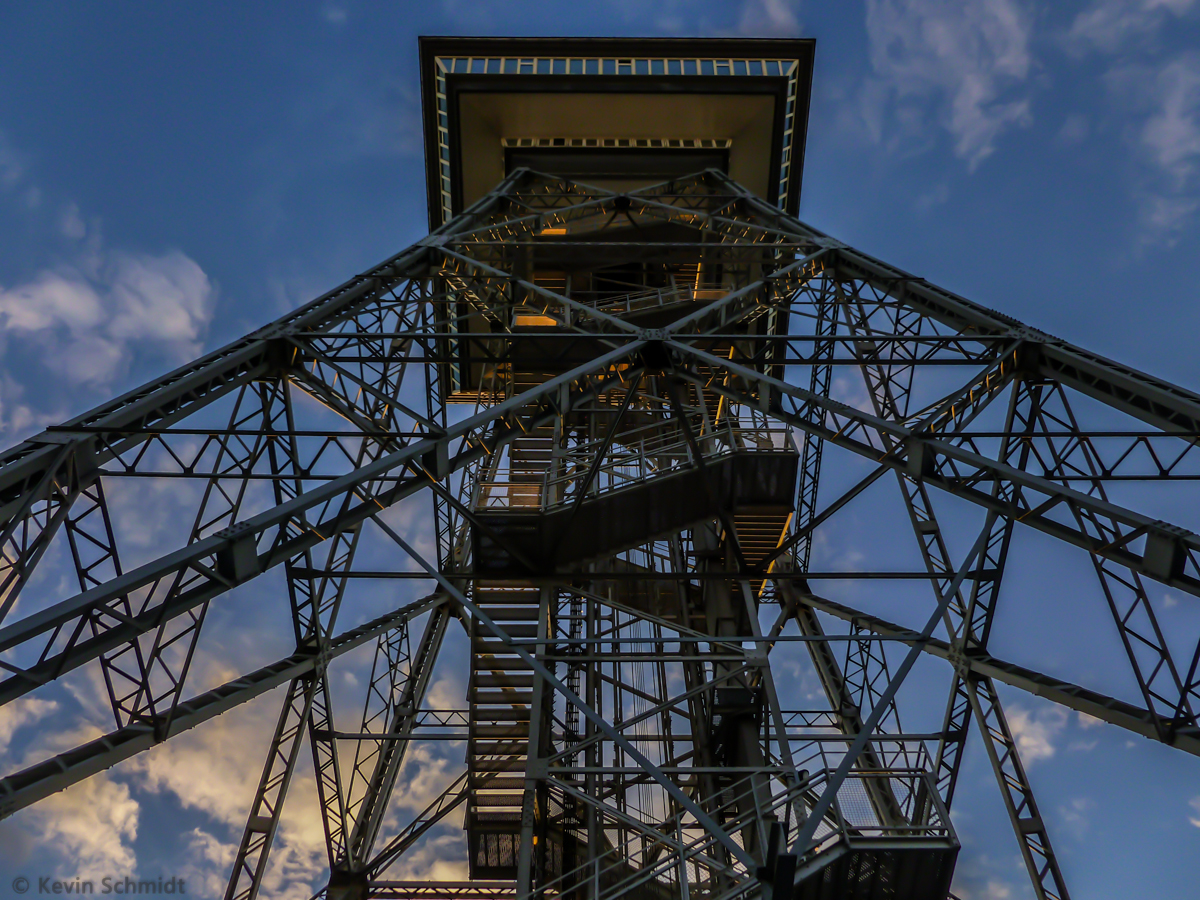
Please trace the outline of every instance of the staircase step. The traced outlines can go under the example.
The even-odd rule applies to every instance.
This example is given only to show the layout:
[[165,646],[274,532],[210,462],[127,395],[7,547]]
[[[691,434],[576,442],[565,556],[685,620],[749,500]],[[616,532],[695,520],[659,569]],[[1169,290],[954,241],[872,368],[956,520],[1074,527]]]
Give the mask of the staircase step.
[[[503,622],[492,615],[492,620],[503,629],[509,637],[538,637],[538,622]],[[475,636],[474,641],[489,641],[503,647],[504,645],[485,628],[481,628],[479,634]],[[494,650],[486,650],[486,653],[494,653]],[[480,646],[473,642],[472,647]]]
[[496,674],[484,672],[473,674],[474,686],[480,688],[502,688],[506,687],[531,689],[533,685],[533,674],[504,673]]
[[527,759],[528,738],[519,741],[515,740],[493,741],[479,741],[471,740],[470,745],[470,753],[473,765],[485,764],[491,762],[516,760],[521,761]]
[[[470,649],[476,654],[489,654],[493,656],[511,656],[516,654],[511,647],[488,634],[484,637],[476,636],[470,644]],[[496,624],[512,635],[508,623],[498,622]]]
[[473,598],[478,605],[488,607],[488,615],[493,618],[497,615],[504,615],[506,611],[511,610],[515,618],[522,619],[527,619],[531,613],[535,614],[539,608],[536,594],[508,593],[501,593],[497,592],[478,595]]
[[507,724],[471,724],[470,729],[470,737],[475,738],[509,738],[514,740],[521,739],[528,740],[529,734],[529,721],[515,721]]
[[[487,616],[502,627],[509,621],[537,621],[539,613],[539,608],[537,604],[523,607],[494,607],[489,604],[479,602],[480,607],[486,607]],[[484,633],[490,633],[486,627],[478,624],[477,628]]]
[[[532,701],[532,693],[518,690],[508,691],[491,691],[474,689],[470,692],[469,701],[476,706],[506,706],[523,707],[527,712]],[[490,711],[487,715],[493,715]]]
[[518,605],[537,605],[538,599],[538,591],[534,589],[516,587],[512,588],[494,588],[486,590],[477,590],[473,599],[482,603],[510,603]]
[[521,790],[524,786],[524,778],[501,775],[490,776],[484,773],[470,773],[468,777],[468,783],[474,791],[508,791]]
[[475,824],[483,826],[482,831],[493,834],[503,834],[510,833],[515,835],[520,829],[520,814],[508,811],[486,811],[478,813],[474,816]]
[[513,808],[520,810],[523,804],[523,793],[508,793],[481,794],[476,797],[473,803],[474,808],[487,808],[492,811],[501,808]]
[[501,738],[480,738],[470,737],[469,742],[471,752],[476,760],[487,758],[501,759],[514,758],[526,758],[528,748],[528,734]]
[[[515,841],[520,831],[521,813],[521,805],[497,807],[478,805],[468,801],[466,820],[470,831],[479,838],[486,839],[504,835],[509,836]],[[515,877],[515,867],[509,875],[500,876],[507,879]]]
[[530,671],[529,664],[519,656],[484,656],[473,661],[473,670],[480,672],[486,671],[495,672],[522,671],[526,672]]
[[468,771],[482,773],[496,772],[501,773],[524,772],[526,767],[526,759],[522,757],[508,757],[490,758],[477,756],[469,760]]
[[[479,716],[479,721],[498,722],[529,722],[529,707],[519,708],[508,708],[500,707],[495,709],[482,708],[478,710]],[[484,707],[486,704],[476,703],[475,706]]]

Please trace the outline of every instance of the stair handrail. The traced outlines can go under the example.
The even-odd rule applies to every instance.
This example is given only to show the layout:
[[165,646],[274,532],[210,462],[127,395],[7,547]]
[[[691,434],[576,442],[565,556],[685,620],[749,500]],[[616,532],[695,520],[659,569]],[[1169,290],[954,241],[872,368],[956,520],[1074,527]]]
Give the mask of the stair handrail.
[[[566,450],[559,468],[547,467],[536,480],[515,481],[511,476],[518,471],[527,480],[533,473],[527,470],[501,466],[494,461],[483,477],[476,479],[472,490],[471,507],[480,510],[503,508],[511,510],[541,511],[577,501],[571,489],[585,479],[591,467],[589,452],[599,448],[600,440]],[[587,497],[597,497],[608,492],[644,483],[652,478],[678,470],[694,463],[690,443],[677,432],[663,431],[661,423],[652,423],[624,433],[619,442],[610,446],[608,457],[588,484]],[[722,420],[705,438],[701,459],[708,460],[739,452],[798,452],[793,433],[787,428],[742,427],[730,416]]]
[[[619,443],[610,447],[608,459],[600,467],[588,487],[587,497],[596,497],[607,492],[643,483],[653,477],[675,471],[692,462],[690,446],[686,439],[675,434],[663,434],[647,436],[647,432],[661,430],[661,422],[625,433]],[[703,459],[713,459],[736,452],[798,452],[790,429],[780,428],[740,427],[730,418],[722,421],[708,436],[713,438],[703,454]],[[571,485],[584,479],[591,463],[587,453],[601,443],[597,441],[568,450],[564,458],[564,468],[558,472],[547,470],[543,477],[541,493],[543,510],[574,501],[577,497],[570,490]],[[663,460],[669,461],[667,465],[656,465]],[[629,439],[636,434],[636,444]]]

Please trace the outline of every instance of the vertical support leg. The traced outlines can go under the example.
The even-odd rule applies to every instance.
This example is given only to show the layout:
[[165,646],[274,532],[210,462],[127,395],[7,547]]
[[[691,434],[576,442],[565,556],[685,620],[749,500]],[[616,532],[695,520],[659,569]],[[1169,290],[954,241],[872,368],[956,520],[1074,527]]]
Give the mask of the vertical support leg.
[[[115,535],[101,479],[97,478],[91,485],[82,488],[65,521],[65,529],[81,591],[88,590],[123,573]],[[120,727],[134,717],[139,697],[147,691],[148,671],[141,642],[136,640],[100,656],[102,672],[117,726]],[[119,600],[118,611],[127,616],[133,616],[133,605],[126,595]],[[93,619],[91,626],[94,635],[100,631],[101,624]]]
[[77,488],[73,488],[80,480],[76,452],[64,446],[48,464],[44,472],[33,482],[22,486],[16,513],[0,525],[0,623],[15,604],[22,588],[43,555],[74,502]]
[[[984,635],[989,628],[999,570],[992,571],[982,601],[978,588],[967,601],[955,582],[950,596],[950,558],[939,523],[923,482],[912,474],[896,472],[902,493],[939,605],[946,610],[946,623],[958,652],[963,652],[965,634],[978,616]],[[985,686],[990,698],[987,709],[992,719],[983,718],[970,681],[962,685],[956,673],[936,762],[940,785],[952,792],[961,756],[966,727],[961,718],[968,708],[973,709],[1002,791],[1017,790],[1032,805],[1034,797],[1013,741],[1004,746],[1004,730],[990,726],[1004,717],[990,680]],[[879,351],[866,347],[856,350],[876,414],[894,421],[905,421],[911,388],[912,365],[903,367],[903,377],[898,378],[891,367],[882,367],[877,361]],[[1010,812],[1010,818],[1034,888],[1043,898],[1047,879],[1053,883],[1057,900],[1066,900],[1068,895],[1042,819],[1019,819]],[[1010,521],[989,513],[980,539],[984,542],[976,570],[978,575],[988,567],[1002,566],[1012,525]],[[869,318],[861,300],[857,298],[857,316],[849,300],[843,306],[851,331],[870,334]],[[1011,435],[1024,382],[1019,379],[1012,393],[1006,424],[1006,435]],[[920,317],[903,320],[899,307],[893,327],[897,333],[920,333]],[[994,390],[974,401],[978,409],[994,396]],[[1006,438],[1001,449],[1001,457],[1006,459],[1010,446]],[[964,686],[972,698],[968,706],[960,695]],[[997,554],[989,561],[988,549]]]
[[[538,881],[539,857],[545,848],[541,825],[545,816],[545,804],[544,761],[549,741],[552,718],[550,712],[550,689],[541,673],[535,670],[532,690],[527,758],[522,800],[521,827],[517,852],[517,897],[528,897]],[[539,596],[538,641],[536,653],[545,661],[550,633],[555,590],[550,588],[542,588]]]
[[[411,742],[408,738],[429,684],[434,663],[446,632],[451,613],[448,604],[442,604],[432,609],[416,651],[412,656],[407,673],[391,670],[378,672],[378,680],[388,680],[390,687],[387,696],[390,706],[388,724],[366,783],[354,814],[349,850],[348,869],[360,870],[369,860],[387,809],[387,803]],[[363,767],[357,758],[353,775],[361,777]],[[370,731],[370,723],[364,714],[363,733]],[[351,797],[356,793],[352,784]]]
[[292,680],[289,684],[272,739],[266,762],[248,816],[225,895],[225,900],[254,900],[261,885],[269,855],[279,824],[282,806],[295,771],[304,730],[309,719],[316,679],[311,674]]
[[999,784],[1004,803],[1014,829],[1023,839],[1019,842],[1023,859],[1031,877],[1037,900],[1068,900],[1069,895],[1035,800],[1018,753],[1016,743],[999,702],[991,679],[979,679],[968,676],[966,682],[971,707],[980,728],[988,738],[985,745]]

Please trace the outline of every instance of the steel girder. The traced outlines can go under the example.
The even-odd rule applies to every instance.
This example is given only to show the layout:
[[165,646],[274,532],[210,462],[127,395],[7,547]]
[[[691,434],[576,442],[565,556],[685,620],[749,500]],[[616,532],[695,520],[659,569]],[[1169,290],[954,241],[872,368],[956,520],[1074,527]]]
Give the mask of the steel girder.
[[[964,745],[967,711],[973,711],[1037,897],[1064,900],[1068,895],[1054,852],[999,699],[989,679],[969,674],[963,680],[956,672],[935,764],[944,800],[950,805]],[[922,558],[939,601],[947,600],[948,629],[958,650],[984,648],[1012,530],[1012,521],[990,513],[986,515],[982,534],[983,546],[974,568],[974,579],[969,600],[959,588],[952,597],[945,597],[955,573],[938,518],[923,483],[910,473],[895,471]],[[877,347],[864,340],[857,347],[875,414],[898,421],[907,421],[914,365],[880,365]],[[869,337],[874,329],[871,313],[857,293],[851,301],[838,289],[850,333]],[[1009,463],[1011,442],[1025,449],[1021,437],[1028,437],[1028,428],[1011,439],[1015,411],[1024,392],[1015,387],[997,458]],[[961,399],[959,403],[971,403],[971,413],[954,420],[955,431],[969,422],[1007,381],[1001,367],[993,384],[983,384],[979,400]],[[911,310],[899,306],[885,326],[892,333],[919,333],[923,320]],[[875,668],[886,678],[886,658],[881,655]],[[923,429],[937,430],[937,417],[922,423]],[[864,683],[871,684],[869,666],[864,664]]]
[[[0,815],[6,816],[116,764],[314,670],[322,662],[312,651],[295,654],[241,676],[225,684],[181,703],[165,734],[148,724],[133,723],[0,780]],[[437,595],[405,607],[337,636],[327,649],[328,659],[334,659],[405,624],[409,619],[426,612],[435,604],[444,602],[444,596]]]
[[[10,702],[91,664],[102,672],[117,731],[0,781],[4,815],[280,685],[288,686],[228,894],[255,896],[305,733],[312,747],[334,880],[390,896],[379,874],[463,801],[450,789],[378,853],[374,850],[452,613],[490,631],[562,708],[540,719],[542,751],[529,753],[520,888],[538,889],[552,877],[531,839],[549,840],[545,803],[568,804],[593,826],[623,835],[619,847],[586,846],[594,894],[694,883],[736,897],[772,820],[791,824],[802,875],[822,864],[818,836],[839,827],[841,786],[859,778],[880,819],[903,820],[918,792],[898,796],[871,774],[922,765],[950,800],[968,716],[977,719],[1040,896],[1067,895],[992,681],[999,680],[1196,754],[1197,652],[1175,658],[1149,604],[1143,579],[1200,595],[1200,537],[1110,497],[1106,485],[1142,479],[1194,481],[1200,396],[1090,354],[885,265],[782,214],[714,171],[621,196],[524,170],[432,236],[262,330],[0,455],[0,616],[12,609],[62,527],[80,594],[41,604],[0,629],[0,702]],[[755,558],[734,514],[718,511],[710,526],[723,536],[739,627],[692,628],[725,569],[707,569],[697,528],[648,537],[674,548],[637,564],[672,588],[626,592],[646,609],[588,592],[607,574],[593,566],[547,574],[545,615],[569,623],[573,607],[608,610],[585,629],[528,639],[506,633],[472,596],[470,534],[488,530],[471,491],[530,434],[590,416],[597,424],[576,479],[575,511],[587,496],[612,489],[625,430],[678,424],[683,465],[703,469],[722,440],[745,441],[781,422],[803,436],[794,513],[776,547]],[[989,656],[988,639],[1005,559],[1016,522],[1084,550],[1094,561],[1145,708]],[[923,632],[815,596],[806,582],[814,534],[891,468],[897,475],[937,605]],[[184,689],[212,601],[282,565],[291,598],[296,654],[189,700]],[[190,479],[204,485],[187,540],[149,563],[123,570],[109,485],[129,477]],[[390,539],[439,583],[444,594],[335,636],[363,529]],[[828,743],[792,726],[768,663],[797,620],[847,749],[811,778],[807,749]],[[759,769],[745,768],[746,790],[715,787],[713,721],[717,684],[765,686]],[[901,680],[921,651],[952,662],[950,701],[937,755],[912,756],[894,702]],[[378,646],[352,767],[343,773],[326,672],[331,661],[372,639]],[[694,286],[601,296],[555,282],[552,269],[590,252],[595,266],[683,273],[695,259]],[[944,495],[983,511],[985,523],[968,565],[953,565],[933,506]],[[434,498],[435,561],[425,558],[378,514],[420,493]],[[872,473],[818,512],[822,462],[832,448],[871,460]],[[605,639],[633,666],[678,666],[682,692],[623,685],[600,648]],[[1154,430],[1137,432],[1082,424],[1066,394],[1073,390]],[[832,398],[833,371],[849,364],[865,372],[872,413]],[[648,782],[662,799],[657,820],[629,805],[635,785]],[[337,416],[338,427],[296,414],[301,394]],[[554,333],[523,333],[505,309],[551,321]],[[516,374],[536,345],[546,372],[526,384]],[[758,603],[783,603],[776,630],[758,628]],[[635,654],[637,628],[657,634],[658,660]],[[989,427],[989,402],[1010,390],[1007,418]],[[618,696],[648,705],[633,718],[604,706]],[[919,395],[924,372],[939,372],[941,393]],[[418,615],[427,617],[414,653],[406,628]],[[899,667],[887,654],[889,642],[911,645]],[[543,230],[571,232],[558,250],[543,240]],[[817,612],[851,623],[846,633],[821,624]],[[615,853],[637,854],[641,868],[615,866]],[[266,506],[248,500],[264,484],[274,497]],[[851,650],[844,667],[831,652],[839,640]],[[676,449],[644,450],[660,466]],[[528,260],[549,254],[551,275]],[[464,417],[446,403],[474,402]],[[629,631],[618,641],[604,617]]]

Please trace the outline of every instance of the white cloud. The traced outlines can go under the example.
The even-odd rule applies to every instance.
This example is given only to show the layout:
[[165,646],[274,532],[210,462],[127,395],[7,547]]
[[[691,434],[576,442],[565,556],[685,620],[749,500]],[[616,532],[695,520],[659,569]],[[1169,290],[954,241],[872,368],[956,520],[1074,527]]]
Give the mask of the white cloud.
[[457,830],[448,834],[426,836],[387,870],[387,879],[404,880],[465,881],[469,878],[465,832]]
[[1164,25],[1172,15],[1177,17],[1187,14],[1196,4],[1197,0],[1095,0],[1090,6],[1078,13],[1067,32],[1067,48],[1078,55],[1088,51],[1115,52],[1132,42],[1151,35]]
[[25,160],[2,132],[0,132],[0,188],[7,190],[14,190],[22,180],[25,174],[26,168]]
[[1101,719],[1094,717],[1082,712],[1077,712],[1078,722],[1079,726],[1085,730],[1102,726],[1106,723]]
[[1067,115],[1056,137],[1056,142],[1061,146],[1073,146],[1083,142],[1089,136],[1091,128],[1088,118],[1080,113]]
[[158,255],[102,252],[78,258],[76,266],[44,271],[25,283],[0,289],[0,352],[4,355],[6,371],[0,372],[0,430],[10,442],[39,421],[41,411],[32,399],[45,406],[54,388],[87,387],[108,391],[127,373],[135,358],[152,357],[175,365],[199,355],[215,302],[215,288],[198,264],[178,250]]
[[[177,249],[158,254],[125,252],[104,247],[96,220],[88,223],[76,202],[58,199],[54,218],[38,217],[53,228],[53,238],[65,242],[66,262],[44,269],[22,283],[0,287],[0,435],[8,443],[82,409],[80,386],[97,390],[96,401],[104,398],[128,373],[134,361],[147,356],[174,366],[200,354],[217,293],[208,277],[196,262]],[[0,190],[10,193],[32,211],[43,203],[43,190],[30,179],[28,160],[0,133]]]
[[132,844],[137,837],[140,809],[138,802],[132,797],[128,786],[115,780],[107,773],[101,773],[44,800],[28,812],[38,845],[57,848],[57,875],[64,878],[98,879],[116,873],[131,874],[137,871],[137,860]]
[[437,753],[429,742],[411,744],[397,782],[404,787],[393,792],[391,804],[394,808],[415,813],[421,812],[440,796],[461,773],[463,766],[461,755],[453,760]]
[[[997,879],[990,878],[980,887],[963,885],[956,881],[953,886],[954,893],[963,900],[1009,900],[1013,895],[1013,889],[1011,885]],[[958,869],[964,868],[961,861]]]
[[341,25],[345,23],[348,17],[347,11],[344,7],[336,6],[331,4],[325,6],[322,10],[322,17],[329,23],[333,25]]
[[1178,56],[1157,67],[1131,65],[1115,68],[1105,75],[1106,84],[1116,104],[1131,115],[1133,124],[1128,133],[1142,167],[1134,194],[1139,206],[1140,219],[1149,238],[1165,237],[1169,240],[1188,222],[1200,206],[1200,53],[1189,52]]
[[[1032,119],[1029,100],[1021,90],[1033,67],[1030,43],[1033,16],[1016,0],[867,0],[867,19],[870,59],[875,75],[863,88],[863,115],[869,131],[880,141],[890,129],[911,140],[925,131],[930,114],[953,137],[954,151],[972,170],[994,151],[998,136],[1013,127],[1027,125]],[[894,121],[887,122],[889,110]]]
[[[142,819],[140,802],[121,768],[100,772],[44,799],[19,813],[22,829],[35,848],[54,848],[52,870],[42,873],[66,880],[79,878],[97,881],[106,876],[135,876],[138,871],[138,857],[134,846]],[[74,724],[64,729],[44,727],[37,729],[32,743],[24,749],[19,767],[26,767],[99,738],[112,727],[104,681],[98,667],[89,667],[67,676],[61,683],[74,701],[61,705],[75,714]],[[60,703],[24,699],[17,704],[27,704],[27,711],[41,719],[60,708]]]
[[[436,559],[436,547],[431,508],[423,499],[403,501],[380,512],[377,517],[396,532],[419,554],[427,561]],[[404,564],[417,568],[418,564],[414,561]],[[390,536],[383,539],[390,541]],[[402,552],[398,545],[394,545]]]
[[1175,242],[1174,236],[1184,227],[1200,207],[1200,201],[1191,198],[1164,196],[1151,192],[1142,192],[1137,195],[1140,219],[1147,232],[1147,241],[1151,240],[1157,235],[1165,235],[1169,246]]
[[[102,772],[42,800],[34,806],[21,812],[24,829],[38,847],[56,847],[54,875],[62,879],[89,878],[96,880],[106,875],[137,872],[137,860],[133,845],[138,833],[140,806],[125,783],[114,778],[112,772]],[[103,731],[95,725],[85,722],[77,727],[62,731],[42,731],[36,746],[27,749],[22,766],[98,737]]]
[[204,896],[218,897],[224,895],[238,846],[231,842],[223,842],[211,834],[199,828],[194,828],[187,836],[186,862],[180,874],[185,879],[189,893]]
[[[106,771],[92,776],[21,811],[16,819],[24,836],[34,848],[55,848],[53,871],[42,873],[63,879],[90,878],[97,881],[105,875],[137,873],[137,859],[133,845],[138,833],[140,805],[132,795],[129,786]],[[93,723],[85,722],[65,730],[39,729],[32,746],[26,748],[17,767],[23,767],[94,739],[104,732]],[[58,703],[28,699],[5,706],[4,713],[16,705],[16,716],[6,722],[10,728],[7,738],[22,724],[31,724],[56,711]]]
[[839,375],[834,377],[830,394],[840,402],[866,413],[874,415],[874,407],[864,379],[860,377]]
[[211,316],[214,294],[210,280],[195,262],[176,250],[160,256],[113,254],[98,277],[92,279],[78,269],[43,272],[27,283],[0,291],[0,336],[10,345],[17,341],[43,349],[45,364],[74,384],[110,385],[126,369],[135,350],[145,349],[180,363],[199,354],[202,336]]
[[1073,798],[1068,805],[1060,806],[1058,812],[1067,829],[1072,832],[1076,839],[1082,841],[1090,825],[1089,812],[1094,809],[1096,804],[1088,798]]
[[59,229],[62,236],[72,240],[80,240],[86,236],[87,230],[78,206],[72,202],[64,207],[60,216]]
[[798,35],[801,30],[801,23],[796,11],[798,4],[790,0],[744,0],[737,29],[739,33],[752,36],[773,37]]
[[32,183],[29,177],[29,167],[27,155],[17,149],[8,139],[4,133],[0,130],[0,190],[13,195],[29,211],[37,210],[42,204],[43,192],[37,184]]
[[1180,188],[1186,187],[1192,179],[1200,158],[1200,55],[1190,54],[1172,61],[1162,68],[1155,79],[1157,107],[1141,129],[1141,142],[1153,162]]
[[263,700],[241,707],[135,757],[128,763],[140,787],[153,792],[173,793],[184,807],[203,811],[219,822],[235,827],[242,825],[261,773],[260,764],[264,760],[271,736],[271,729],[262,727],[265,720],[273,720],[272,706],[278,706],[279,699],[276,691],[275,702]]
[[1016,742],[1023,763],[1028,766],[1035,762],[1053,757],[1056,751],[1055,742],[1064,730],[1068,720],[1068,714],[1065,709],[1058,707],[1048,707],[1035,712],[1030,712],[1019,706],[1013,704],[1007,715],[1009,725]]
[[6,753],[17,730],[24,726],[36,723],[58,709],[58,702],[28,697],[24,697],[0,706],[0,756]]
[[[265,758],[281,696],[278,692],[243,706],[134,758],[127,764],[138,789],[174,796],[184,808],[203,812],[228,831],[230,842],[198,829],[192,833],[188,853],[194,878],[208,871],[221,870],[215,880],[221,893],[236,848],[232,842],[240,838]],[[292,781],[260,896],[269,900],[311,895],[327,864],[324,832],[311,769],[311,756],[304,747]]]
[[1189,806],[1198,814],[1195,816],[1189,816],[1188,820],[1191,825],[1197,828],[1200,828],[1200,794],[1189,801]]
[[111,289],[114,302],[113,317],[107,329],[114,338],[127,341],[150,340],[163,343],[176,358],[187,359],[200,353],[200,337],[211,315],[213,288],[207,276],[195,262],[177,250],[158,256],[130,255],[121,254],[114,256]]
[[[125,567],[143,564],[187,542],[203,493],[202,485],[176,479],[140,478],[117,480],[106,488],[106,498]],[[147,464],[154,465],[157,460],[151,457]]]
[[950,195],[949,185],[944,180],[918,196],[914,202],[914,206],[918,211],[926,212],[947,202]]

